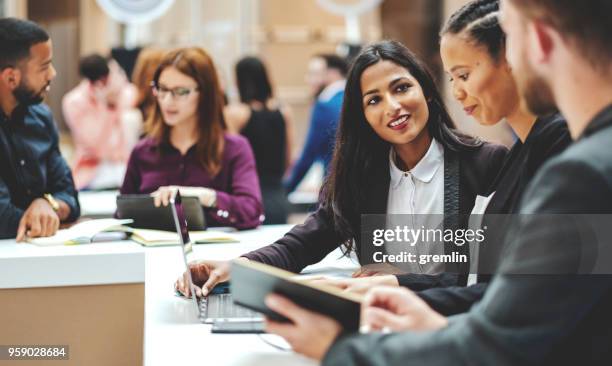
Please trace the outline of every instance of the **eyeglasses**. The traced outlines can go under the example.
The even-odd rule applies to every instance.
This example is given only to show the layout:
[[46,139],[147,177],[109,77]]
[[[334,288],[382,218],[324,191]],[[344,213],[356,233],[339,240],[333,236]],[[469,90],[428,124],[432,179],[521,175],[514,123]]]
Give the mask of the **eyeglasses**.
[[187,99],[192,92],[197,92],[199,88],[192,88],[178,87],[171,89],[155,85],[152,85],[152,91],[153,95],[159,100],[163,100],[167,95],[171,95],[172,99],[182,101]]

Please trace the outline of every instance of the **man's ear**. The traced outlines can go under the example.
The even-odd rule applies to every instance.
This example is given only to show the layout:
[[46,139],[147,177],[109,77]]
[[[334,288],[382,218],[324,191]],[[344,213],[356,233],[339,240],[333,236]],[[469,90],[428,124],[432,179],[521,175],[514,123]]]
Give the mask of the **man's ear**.
[[555,42],[560,38],[556,30],[544,22],[539,20],[533,20],[532,26],[533,46],[535,47],[536,61],[539,63],[545,63],[549,61],[555,46]]
[[21,79],[21,72],[18,68],[8,67],[0,71],[0,78],[4,84],[8,86],[12,90],[16,89],[20,83]]

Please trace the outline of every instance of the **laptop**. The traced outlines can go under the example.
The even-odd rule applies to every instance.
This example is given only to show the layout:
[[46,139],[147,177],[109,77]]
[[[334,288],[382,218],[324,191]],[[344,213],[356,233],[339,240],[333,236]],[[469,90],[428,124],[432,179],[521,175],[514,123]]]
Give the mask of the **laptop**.
[[[258,333],[263,330],[263,315],[238,305],[234,304],[230,290],[229,285],[225,283],[215,287],[209,296],[199,299],[195,296],[191,296],[191,300],[196,308],[201,322],[207,324],[232,323],[245,323],[245,328],[241,330],[235,327],[231,327],[238,332]],[[185,269],[188,274],[188,280],[193,295],[195,287],[190,271],[188,270],[189,256],[192,252],[192,243],[190,240],[188,228],[180,193],[177,192],[175,196],[170,200],[172,213],[177,232],[179,236],[184,261]]]
[[[131,194],[129,195],[121,195],[116,198],[117,212],[117,218],[128,218],[133,220],[131,227],[145,229],[152,229],[170,231],[175,231],[175,226],[170,207],[155,207],[153,197],[145,194]],[[189,230],[206,230],[206,225],[204,211],[197,197],[182,197],[181,202]]]

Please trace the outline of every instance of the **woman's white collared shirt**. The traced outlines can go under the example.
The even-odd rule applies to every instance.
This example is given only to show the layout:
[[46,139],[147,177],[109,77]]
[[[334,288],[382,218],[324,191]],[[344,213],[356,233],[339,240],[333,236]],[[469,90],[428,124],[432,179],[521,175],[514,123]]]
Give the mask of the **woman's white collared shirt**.
[[387,207],[387,214],[444,214],[444,151],[442,146],[433,138],[429,148],[423,157],[414,168],[408,171],[402,171],[395,165],[395,152],[392,148],[389,155],[390,165],[390,183]]
[[[418,229],[423,227],[427,229],[442,227],[444,208],[444,147],[433,138],[427,152],[414,168],[408,171],[403,171],[398,168],[395,162],[395,152],[392,147],[389,155],[390,165],[390,184],[387,205],[387,215],[404,215],[402,216],[392,216],[387,218],[387,229],[394,229],[398,226]],[[397,254],[403,251],[408,251],[419,256],[423,254],[444,254],[444,248],[442,244],[418,244],[412,247],[399,244],[392,244],[386,245],[387,254]],[[434,274],[443,272],[444,265],[440,263],[428,265],[422,265],[418,263],[405,263],[397,266],[405,272]]]

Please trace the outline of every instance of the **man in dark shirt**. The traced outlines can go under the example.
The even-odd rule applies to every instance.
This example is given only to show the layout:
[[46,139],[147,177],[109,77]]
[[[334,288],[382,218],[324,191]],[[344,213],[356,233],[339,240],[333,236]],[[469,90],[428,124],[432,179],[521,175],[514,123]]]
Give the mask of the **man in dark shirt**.
[[59,150],[59,138],[50,110],[42,102],[56,73],[52,65],[52,48],[51,41],[46,31],[32,22],[11,18],[2,18],[0,25],[0,239],[16,237],[19,242],[27,237],[52,236],[58,229],[61,221],[73,221],[79,216],[80,210],[78,200],[71,173]]

